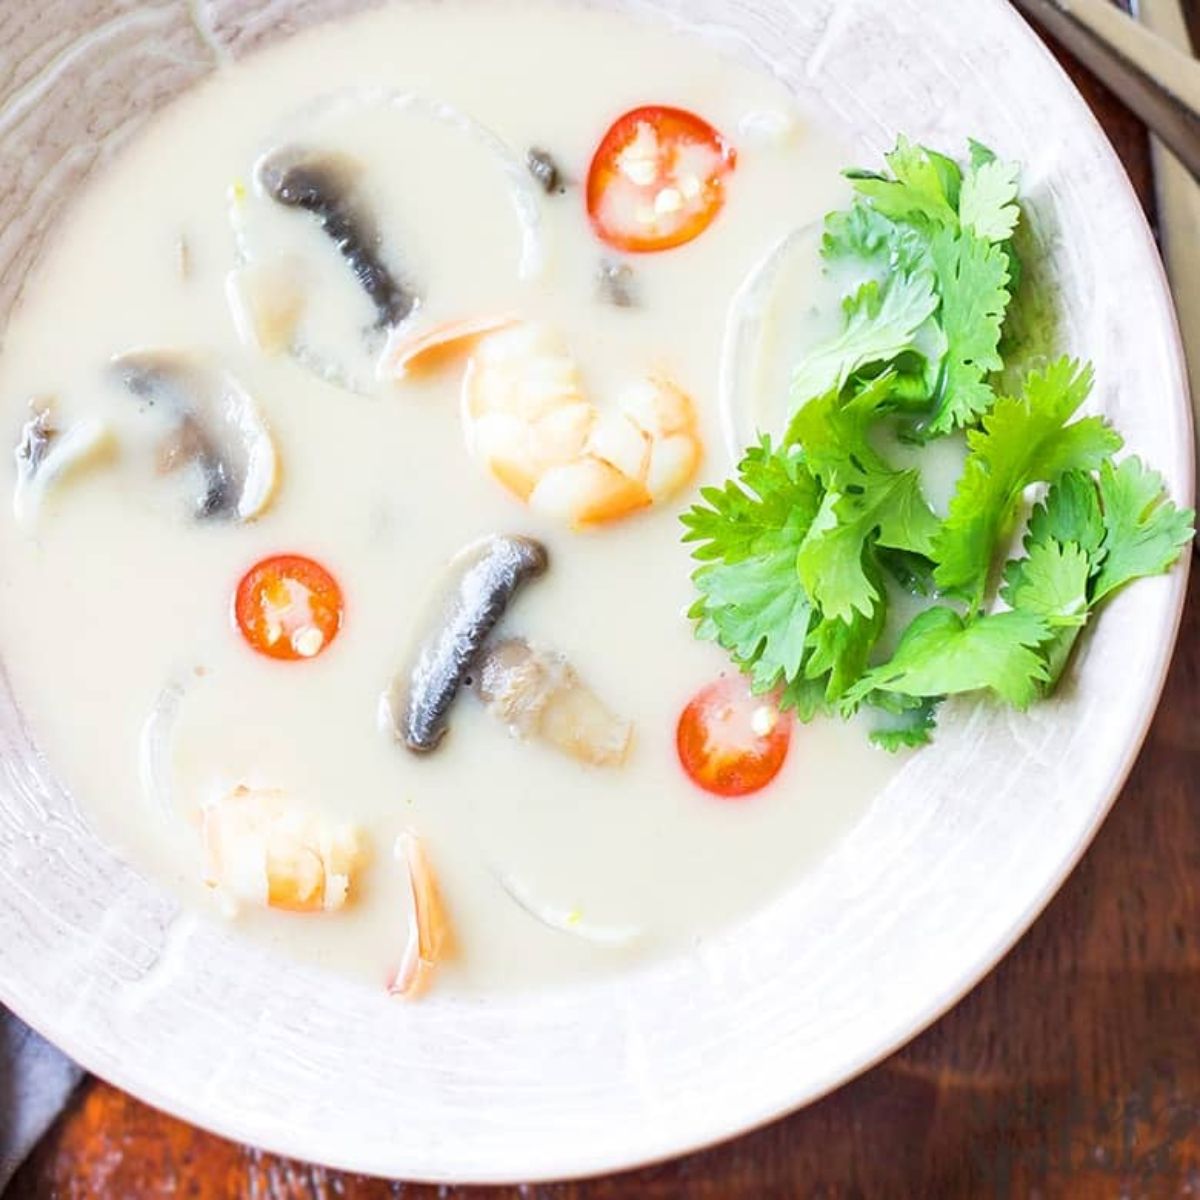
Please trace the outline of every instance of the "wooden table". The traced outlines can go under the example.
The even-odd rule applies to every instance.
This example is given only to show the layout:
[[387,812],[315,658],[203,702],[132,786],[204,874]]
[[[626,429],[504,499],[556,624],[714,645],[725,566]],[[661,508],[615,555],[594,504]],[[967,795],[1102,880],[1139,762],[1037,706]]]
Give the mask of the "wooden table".
[[[998,1197],[1200,1197],[1200,695],[1200,572],[1195,572],[1172,674],[1153,729],[1122,797],[1079,868],[1024,940],[972,993],[935,1026],[875,1069],[814,1106],[720,1148],[637,1173],[577,1184],[489,1190],[471,1196],[519,1200],[602,1200],[644,1198],[895,1197],[904,1200]],[[8,1200],[172,1197],[343,1200],[449,1200],[466,1192],[363,1179],[280,1159],[230,1143],[169,1118],[101,1082],[89,1082],[13,1183]],[[1147,138],[1141,125],[1076,64],[1066,63],[1126,162],[1147,211],[1154,211]]]

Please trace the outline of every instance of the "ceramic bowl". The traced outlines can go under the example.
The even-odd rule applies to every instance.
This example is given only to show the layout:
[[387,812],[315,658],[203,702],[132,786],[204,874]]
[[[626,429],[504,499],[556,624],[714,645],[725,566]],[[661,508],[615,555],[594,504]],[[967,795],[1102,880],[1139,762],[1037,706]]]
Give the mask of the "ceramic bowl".
[[[995,963],[1041,910],[1085,848],[1125,778],[1154,711],[1174,638],[1186,579],[1183,569],[1129,589],[1103,614],[1056,701],[1020,716],[978,702],[951,705],[935,747],[914,757],[851,832],[779,901],[690,954],[605,982],[527,997],[396,1004],[359,986],[275,959],[216,925],[191,918],[99,843],[30,740],[7,687],[0,691],[0,998],[91,1070],[155,1105],[236,1139],[302,1158],[383,1175],[448,1182],[531,1180],[603,1172],[681,1153],[742,1131],[814,1099],[887,1054],[943,1012]],[[899,133],[950,147],[972,134],[1023,163],[1038,273],[1058,283],[1063,347],[1097,362],[1094,403],[1165,476],[1178,502],[1191,500],[1193,442],[1177,331],[1155,245],[1118,160],[1067,77],[1003,0],[641,0],[637,10],[694,26],[771,68],[844,135],[859,161],[875,161]],[[0,318],[4,318],[72,193],[152,112],[222,62],[356,5],[334,0],[43,0],[9,0],[0,10],[6,72],[0,83]]]

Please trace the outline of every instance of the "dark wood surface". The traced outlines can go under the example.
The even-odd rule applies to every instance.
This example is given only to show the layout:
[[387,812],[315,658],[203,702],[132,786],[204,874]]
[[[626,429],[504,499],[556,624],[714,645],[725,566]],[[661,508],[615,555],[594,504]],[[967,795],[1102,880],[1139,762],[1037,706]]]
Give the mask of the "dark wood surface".
[[[1195,575],[1168,689],[1145,748],[1118,804],[1078,869],[1033,929],[980,986],[931,1029],[869,1073],[814,1106],[722,1147],[641,1172],[584,1183],[471,1192],[473,1200],[605,1200],[678,1197],[766,1200],[770,1197],[885,1198],[1070,1197],[1200,1197],[1200,613],[1200,574]],[[8,1200],[178,1197],[283,1200],[453,1199],[467,1192],[361,1179],[265,1155],[186,1126],[99,1082],[88,1083],[15,1180]],[[1153,216],[1153,192],[1146,132],[1098,83],[1067,63],[1124,159],[1148,212]]]

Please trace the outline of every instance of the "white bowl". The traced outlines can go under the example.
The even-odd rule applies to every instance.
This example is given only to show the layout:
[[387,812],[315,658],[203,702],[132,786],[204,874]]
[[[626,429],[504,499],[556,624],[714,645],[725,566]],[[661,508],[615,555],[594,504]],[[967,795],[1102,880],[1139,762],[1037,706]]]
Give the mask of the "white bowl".
[[[935,747],[914,758],[848,837],[776,904],[692,954],[608,982],[535,996],[401,1006],[355,985],[271,958],[216,926],[188,917],[96,840],[29,740],[7,689],[0,689],[0,998],[90,1069],[154,1104],[226,1135],[294,1156],[381,1175],[462,1182],[528,1180],[608,1171],[676,1154],[747,1129],[821,1095],[896,1048],[958,999],[1026,929],[1081,854],[1124,780],[1156,705],[1186,585],[1183,568],[1123,593],[1090,633],[1061,697],[1023,717],[975,703],[953,706]],[[1005,2],[987,0],[618,0],[700,26],[763,61],[845,127],[860,161],[873,162],[899,132],[952,148],[972,134],[1024,163],[1028,204],[1046,270],[1062,284],[1064,346],[1097,362],[1096,407],[1111,416],[1134,450],[1163,471],[1178,502],[1192,497],[1192,439],[1178,335],[1154,243],[1121,166],[1069,81]],[[165,7],[92,0],[8,0],[0,14],[0,41],[14,70],[0,113],[0,317],[78,181],[162,103],[213,68],[214,50],[235,55],[356,4],[327,0],[211,0]]]

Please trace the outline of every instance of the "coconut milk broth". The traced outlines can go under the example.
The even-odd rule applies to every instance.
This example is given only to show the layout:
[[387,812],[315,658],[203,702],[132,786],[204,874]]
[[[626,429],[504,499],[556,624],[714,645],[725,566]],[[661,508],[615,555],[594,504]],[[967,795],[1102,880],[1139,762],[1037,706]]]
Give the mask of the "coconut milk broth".
[[[380,983],[402,952],[409,888],[390,851],[400,830],[413,828],[427,843],[459,946],[438,987],[485,989],[561,982],[683,947],[770,901],[856,819],[893,769],[855,727],[828,720],[797,728],[783,774],[762,794],[724,803],[693,787],[675,760],[674,723],[690,695],[729,666],[722,651],[696,641],[684,614],[693,596],[678,518],[699,485],[725,478],[732,465],[717,412],[721,346],[729,302],[752,267],[782,236],[844,201],[838,170],[848,159],[780,84],[691,37],[611,13],[526,0],[471,6],[455,2],[386,9],[315,30],[222,72],[169,108],[87,191],[36,274],[7,333],[0,368],[5,427],[15,444],[31,396],[53,396],[63,422],[98,413],[115,426],[121,447],[113,464],[82,472],[49,500],[33,532],[0,519],[0,639],[13,688],[38,742],[106,841],[189,903],[216,911],[202,878],[196,818],[206,795],[239,783],[280,788],[319,812],[358,824],[372,850],[347,908],[309,916],[241,908],[233,924],[283,951]],[[466,456],[459,416],[460,369],[392,386],[355,376],[365,395],[324,380],[286,356],[267,358],[240,342],[227,302],[225,279],[238,258],[229,207],[260,154],[318,97],[354,87],[433,97],[482,122],[520,159],[530,144],[550,149],[570,180],[565,194],[538,197],[544,265],[521,278],[522,232],[497,159],[450,126],[403,114],[324,118],[320,133],[367,159],[388,253],[423,295],[428,320],[499,309],[552,321],[564,334],[595,398],[653,367],[695,397],[707,452],[694,485],[650,512],[583,534],[531,513]],[[560,650],[609,706],[634,722],[637,741],[625,767],[594,769],[512,736],[470,695],[461,696],[441,750],[418,759],[379,729],[378,700],[404,658],[423,599],[449,558],[468,542],[493,532],[529,534],[546,542],[552,566],[519,596],[502,627]],[[112,354],[143,346],[194,347],[210,353],[254,395],[278,445],[283,477],[272,508],[248,525],[195,522],[179,489],[147,472],[137,409],[105,373]],[[589,228],[579,186],[597,141],[620,112],[653,101],[700,112],[739,149],[724,211],[699,239],[667,253],[629,256],[637,305],[625,310],[596,300],[596,269],[605,252]],[[230,598],[244,570],[280,550],[311,555],[342,581],[346,620],[335,644],[312,662],[275,662],[249,651],[230,620]],[[139,744],[147,717],[168,685],[182,697],[168,750],[170,797],[148,798],[139,772]],[[600,946],[535,921],[499,884],[503,877],[531,904],[589,925],[636,932],[629,946]],[[321,290],[327,305],[363,303],[333,254]],[[760,113],[783,116],[771,137],[752,130]],[[283,236],[321,237],[299,222]]]

